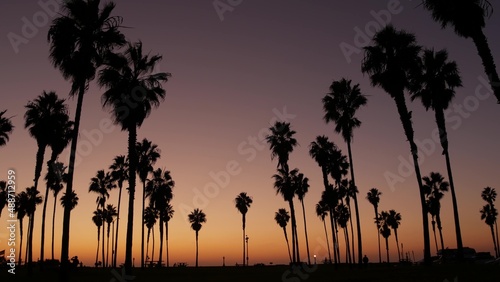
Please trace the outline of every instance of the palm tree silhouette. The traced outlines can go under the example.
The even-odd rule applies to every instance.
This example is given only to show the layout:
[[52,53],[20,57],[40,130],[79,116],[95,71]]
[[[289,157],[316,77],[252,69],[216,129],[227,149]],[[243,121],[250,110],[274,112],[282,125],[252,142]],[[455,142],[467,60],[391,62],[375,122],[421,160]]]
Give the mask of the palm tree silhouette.
[[380,222],[379,226],[380,226],[379,230],[380,234],[384,237],[386,245],[387,264],[388,263],[390,263],[389,249],[388,238],[391,234],[391,230],[389,225],[388,222],[389,213],[385,211],[382,211],[376,220],[376,222]]
[[34,214],[37,206],[43,202],[42,197],[37,194],[41,193],[33,186],[26,189],[27,197],[26,213],[28,216],[29,223],[28,226],[28,242],[26,247],[27,249],[27,255],[28,271],[33,271],[29,269],[32,262],[32,250],[33,246],[30,242],[30,238],[32,240],[33,229],[34,225]]
[[10,118],[4,117],[6,110],[2,111],[0,111],[0,147],[6,145],[6,144],[9,140],[9,136],[12,132],[14,127],[11,122]]
[[286,227],[290,219],[290,216],[287,210],[283,208],[280,208],[275,214],[274,218],[277,223],[283,230],[285,238],[287,244],[288,252],[290,259],[290,263],[292,263],[293,262],[292,257],[290,251],[290,247],[288,239]]
[[417,77],[416,90],[412,91],[411,100],[420,99],[423,105],[427,109],[432,108],[435,113],[435,119],[439,130],[440,142],[443,149],[443,154],[445,157],[449,181],[452,200],[458,253],[459,258],[463,258],[463,246],[459,218],[458,207],[454,185],[448,147],[448,138],[447,134],[444,110],[448,108],[455,95],[455,88],[462,86],[460,75],[455,61],[448,61],[448,52],[444,49],[437,52],[433,50],[424,50],[422,57],[421,73]]
[[[156,64],[163,58],[159,55],[150,56],[143,54],[141,41],[134,44],[129,43],[124,54],[110,54],[106,60],[107,67],[100,71],[99,78],[99,84],[108,88],[103,95],[103,106],[111,109],[115,123],[120,124],[123,131],[127,130],[129,134],[128,141],[129,177],[129,201],[126,244],[125,266],[127,274],[131,273],[132,265],[133,221],[135,186],[138,158],[136,150],[137,132],[137,128],[141,126],[150,113],[153,108],[157,108],[162,100],[165,98],[165,91],[162,86],[161,82],[166,82],[170,74],[166,73],[152,73]],[[140,98],[136,93],[141,92]],[[141,265],[144,260],[143,256],[141,259]]]
[[201,228],[202,228],[202,224],[206,222],[207,221],[205,213],[203,213],[203,211],[199,209],[196,209],[188,215],[188,219],[191,224],[191,228],[195,231],[196,237],[196,262],[195,267],[198,267],[198,234]]
[[387,216],[386,222],[389,227],[393,229],[397,247],[398,255],[398,261],[401,261],[401,255],[399,247],[399,243],[398,238],[397,231],[399,227],[400,223],[402,219],[401,214],[397,212],[394,210],[390,210],[388,213],[388,218]]
[[[143,185],[142,210],[141,217],[144,222],[144,216],[146,193],[145,191],[146,187],[146,181],[150,173],[153,172],[153,166],[160,157],[161,152],[157,145],[148,140],[149,139],[144,138],[141,142],[136,142],[136,149],[138,156],[138,174],[141,181]],[[144,223],[141,228],[141,267],[144,268]]]
[[160,242],[159,256],[159,260],[158,265],[160,267],[162,262],[163,240],[163,224],[166,218],[167,205],[173,197],[172,191],[175,185],[175,183],[172,178],[169,171],[159,168],[154,170],[152,179],[148,180],[146,187],[145,194],[148,199],[149,197],[150,205],[154,206],[155,209],[159,211]]
[[[122,17],[110,16],[115,7],[113,2],[106,3],[102,9],[99,8],[101,0],[70,0],[62,3],[60,16],[53,20],[48,32],[48,40],[50,44],[50,58],[54,66],[60,70],[64,78],[72,81],[70,96],[78,95],[74,121],[75,125],[72,139],[68,171],[68,182],[65,193],[70,194],[73,189],[73,182],[79,129],[84,95],[88,89],[89,84],[95,77],[96,71],[103,61],[102,56],[115,47],[122,46],[125,42],[125,36],[118,30],[122,22]],[[68,281],[69,255],[70,209],[64,210],[61,256],[61,281]]]
[[[486,201],[491,208],[490,208],[493,213],[497,211],[494,205],[497,195],[495,188],[487,187],[485,187],[482,192],[481,196],[484,201]],[[496,243],[498,250],[498,256],[500,256],[500,247],[498,231],[497,218],[495,214],[494,219],[494,223],[496,231]]]
[[378,205],[380,201],[380,196],[383,194],[376,188],[371,188],[367,194],[367,195],[366,199],[373,205],[375,214],[375,221],[377,229],[378,242],[379,258],[379,263],[382,263],[381,258],[380,239],[380,232],[379,234],[380,226],[381,222],[380,221],[378,210]]
[[423,5],[427,10],[431,11],[433,19],[441,24],[442,29],[449,25],[453,26],[456,34],[461,37],[467,38],[471,38],[476,46],[477,50],[482,62],[485,72],[488,76],[490,83],[495,95],[500,103],[500,80],[496,68],[492,53],[483,30],[485,26],[485,18],[490,16],[493,12],[493,8],[490,2],[486,0],[454,1],[423,0]]
[[349,220],[350,214],[350,212],[347,206],[343,204],[338,204],[335,209],[338,219],[338,223],[341,228],[343,228],[344,232],[344,237],[346,245],[346,263],[351,263],[352,261],[351,259],[349,238],[347,226]]
[[424,260],[425,264],[431,264],[429,231],[427,210],[418,159],[418,149],[414,139],[414,134],[411,115],[407,108],[404,94],[406,89],[411,88],[411,78],[419,67],[418,58],[421,48],[416,44],[415,35],[401,30],[396,30],[391,24],[384,28],[375,34],[373,40],[375,45],[364,47],[365,55],[362,65],[362,72],[370,75],[371,85],[380,87],[390,95],[395,101],[403,128],[408,141],[410,145],[410,149],[412,156],[419,190],[423,222],[424,252]]
[[308,193],[309,185],[309,178],[305,177],[303,173],[297,173],[293,179],[293,182],[295,186],[295,193],[301,204],[303,213],[304,227],[306,243],[306,247],[308,258],[308,264],[311,265],[309,247],[307,228],[307,224],[304,203],[304,198],[307,193]]
[[[435,219],[438,229],[440,237],[441,249],[444,249],[444,245],[442,233],[442,225],[440,215],[440,201],[444,195],[443,191],[444,192],[448,191],[449,186],[448,182],[444,181],[444,177],[439,173],[431,172],[430,175],[422,178],[424,182],[424,191],[427,197],[428,202],[429,206],[428,209],[431,214]],[[434,222],[433,224],[433,230],[434,228]]]
[[106,252],[106,261],[105,263],[106,267],[109,267],[109,246],[110,226],[113,221],[114,222],[115,217],[117,216],[117,212],[116,207],[111,204],[108,204],[104,210],[104,214],[103,216],[104,220],[107,224],[107,233]]
[[[327,123],[331,121],[336,123],[335,132],[340,133],[347,144],[351,174],[351,179],[355,187],[355,182],[351,144],[353,136],[353,129],[360,127],[361,123],[355,116],[356,111],[362,106],[366,105],[367,99],[365,95],[361,94],[358,83],[351,87],[352,81],[343,78],[339,81],[334,81],[330,87],[330,92],[323,99],[323,107],[325,112],[324,119]],[[353,197],[355,208],[358,243],[358,255],[359,265],[362,265],[362,252],[361,229],[358,206],[357,196],[354,192]],[[353,260],[355,260],[354,247],[353,248]]]
[[[271,159],[278,158],[278,163],[277,168],[282,170],[284,174],[288,174],[289,170],[288,162],[289,158],[289,155],[298,144],[297,140],[293,137],[296,132],[290,128],[290,123],[277,121],[273,126],[269,128],[271,133],[266,136],[266,140],[270,147],[271,153]],[[293,204],[293,200],[285,200],[289,201],[292,225],[292,250],[293,256],[292,262],[300,262],[300,257],[299,253],[297,236],[295,211],[292,208]],[[292,187],[289,188],[281,187],[285,190],[291,190]],[[294,194],[292,191],[292,199]]]
[[[55,92],[44,92],[36,98],[25,105],[26,111],[24,116],[25,120],[25,126],[28,130],[30,135],[36,140],[38,149],[37,148],[34,182],[34,188],[38,190],[38,181],[41,175],[42,168],[46,147],[50,145],[54,135],[58,130],[62,124],[68,120],[67,111],[67,106],[64,99],[60,99]],[[28,270],[31,274],[32,268],[32,235],[33,233],[31,229],[34,225],[34,219],[30,219],[28,243]],[[48,187],[45,194],[45,199],[43,207],[42,228],[42,236],[44,236],[45,226],[45,216],[48,194]],[[43,256],[44,242],[42,242],[41,249],[41,258],[43,262]]]
[[15,196],[16,202],[15,201],[16,207],[16,217],[19,222],[20,240],[18,260],[18,264],[21,265],[22,250],[23,242],[23,220],[27,213],[28,199],[28,195],[26,191],[22,191]]
[[148,230],[147,236],[146,253],[146,257],[148,257],[149,251],[149,242],[151,231],[153,231],[153,243],[152,254],[150,260],[151,261],[155,260],[154,259],[154,246],[155,248],[154,239],[154,225],[156,224],[158,217],[158,212],[154,207],[153,205],[149,205],[145,210],[144,224],[145,224]]
[[481,220],[485,220],[485,222],[490,228],[491,233],[494,245],[495,253],[495,255],[498,259],[499,255],[499,247],[495,239],[495,234],[494,227],[498,214],[498,213],[497,209],[488,204],[487,204],[480,210],[481,216]]
[[163,220],[165,223],[166,246],[166,266],[169,267],[169,243],[168,245],[169,239],[169,222],[173,217],[175,212],[172,205],[168,202],[167,202],[163,216]]
[[248,210],[253,202],[252,197],[248,196],[246,192],[240,192],[235,199],[235,206],[242,215],[242,219],[243,239],[243,266],[245,266],[245,242],[246,234],[245,236],[246,224],[246,214]]
[[326,242],[328,250],[329,259],[329,263],[333,262],[332,261],[328,235],[325,220],[325,218],[328,214],[329,208],[327,204],[322,200],[320,200],[316,205],[316,215],[320,218],[323,223],[324,227]]
[[[98,208],[93,212],[92,220],[93,222],[97,227],[97,248],[96,255],[95,266],[98,266],[99,244],[100,246],[100,232],[101,226],[102,226],[104,221],[102,220],[104,219],[103,214],[103,210],[102,210]],[[104,262],[103,260],[102,265],[104,268]]]
[[119,189],[118,201],[116,223],[115,242],[112,266],[116,267],[117,254],[118,250],[119,226],[120,218],[121,198],[123,183],[128,180],[128,166],[129,168],[128,159],[123,155],[119,155],[114,158],[112,163],[109,168],[111,171],[111,175],[112,181],[116,183]]
[[68,194],[64,193],[63,194],[60,200],[61,204],[64,208],[68,207],[71,211],[72,210],[78,205],[79,199],[75,191],[70,191],[72,192]]
[[[351,204],[350,205],[351,199],[351,198],[354,199],[355,195],[355,194],[359,193],[358,189],[357,188],[354,184],[352,180],[348,182],[346,179],[342,181],[347,183],[346,185],[345,183],[346,190],[345,197],[347,206],[350,212],[351,211],[352,211]],[[352,217],[352,212],[349,213],[349,221],[352,237],[353,235],[352,244],[352,259],[354,263],[355,261],[355,246],[354,233]]]
[[57,199],[59,192],[64,188],[63,183],[66,183],[67,176],[65,172],[67,168],[63,163],[59,162],[54,162],[48,166],[48,171],[45,177],[45,179],[49,188],[53,193],[54,199],[53,207],[52,224],[52,241],[51,248],[52,260],[55,260],[54,253],[54,240],[56,208]]

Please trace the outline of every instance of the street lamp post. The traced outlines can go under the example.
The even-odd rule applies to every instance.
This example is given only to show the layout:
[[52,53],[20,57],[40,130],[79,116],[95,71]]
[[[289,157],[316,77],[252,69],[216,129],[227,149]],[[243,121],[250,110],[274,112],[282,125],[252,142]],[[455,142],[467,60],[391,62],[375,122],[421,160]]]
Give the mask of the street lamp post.
[[249,239],[248,234],[245,239],[246,241],[246,249],[247,247],[246,254],[247,266],[250,264],[248,263],[249,261],[248,251],[249,247],[248,249],[249,244],[248,243]]
[[316,255],[314,255],[314,263],[316,266]]

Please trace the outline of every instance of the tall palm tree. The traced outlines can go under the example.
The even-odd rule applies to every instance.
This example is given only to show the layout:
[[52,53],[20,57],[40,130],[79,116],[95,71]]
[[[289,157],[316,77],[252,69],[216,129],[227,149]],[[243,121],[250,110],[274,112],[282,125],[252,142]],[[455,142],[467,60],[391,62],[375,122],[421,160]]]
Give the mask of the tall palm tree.
[[114,222],[115,218],[116,216],[117,218],[117,212],[116,207],[111,204],[108,204],[104,210],[104,220],[107,224],[107,234],[106,253],[106,264],[105,262],[106,267],[109,267],[109,245],[110,227],[112,222]]
[[498,213],[497,209],[488,204],[486,204],[480,211],[482,220],[485,220],[485,222],[490,228],[491,233],[494,245],[495,253],[495,254],[497,258],[500,256],[499,251],[499,247],[496,240],[495,239],[495,234],[494,227],[493,227],[496,221],[498,214]]
[[285,238],[287,244],[288,252],[290,260],[290,263],[292,263],[292,257],[290,251],[290,247],[288,239],[286,227],[290,219],[290,216],[287,210],[283,208],[280,208],[275,214],[274,218],[277,223],[283,230]]
[[[289,158],[289,155],[298,144],[297,140],[293,136],[297,133],[290,128],[290,123],[277,121],[273,126],[269,128],[270,132],[266,137],[266,140],[270,147],[271,153],[271,159],[278,158],[278,163],[277,168],[282,170],[284,174],[288,174],[289,170],[288,162]],[[292,225],[292,244],[293,262],[300,262],[300,258],[298,246],[296,222],[295,212],[292,208],[293,204],[293,200],[287,200],[291,206],[290,209]],[[293,188],[287,189],[283,187],[285,191]]]
[[459,217],[458,207],[454,185],[448,146],[448,138],[447,134],[444,110],[446,110],[455,96],[455,88],[463,86],[457,65],[455,61],[448,61],[448,52],[444,49],[437,52],[433,50],[424,50],[422,57],[421,72],[417,77],[416,90],[412,91],[411,100],[420,99],[427,111],[430,107],[434,111],[436,123],[439,131],[440,141],[443,151],[445,157],[449,181],[452,200],[455,225],[455,229],[458,254],[459,258],[463,258],[463,247]]
[[[481,196],[483,200],[487,202],[491,207],[492,212],[496,211],[496,209],[494,205],[497,195],[495,188],[487,187],[485,187],[482,192]],[[496,243],[498,248],[499,248],[498,252],[498,256],[500,256],[500,245],[498,231],[498,226],[496,216],[493,218],[495,218],[494,223],[496,231]]]
[[158,217],[158,212],[154,207],[153,205],[149,205],[147,208],[146,206],[144,224],[145,224],[148,230],[147,236],[146,253],[146,257],[148,257],[149,251],[149,242],[151,231],[153,231],[153,245],[151,258],[148,260],[153,261],[154,259],[154,225],[156,224]]
[[163,220],[165,223],[166,246],[166,266],[169,267],[169,243],[168,245],[169,239],[169,222],[173,217],[175,212],[172,205],[168,202],[167,201],[163,215]]
[[[146,193],[146,181],[150,173],[153,172],[153,166],[160,157],[161,152],[157,145],[148,140],[149,139],[144,138],[141,142],[136,142],[136,149],[138,156],[138,174],[141,181],[143,185],[142,210],[143,211],[141,215],[143,222],[144,220],[144,216]],[[141,267],[144,267],[144,223],[141,228]]]
[[304,203],[304,198],[307,193],[308,193],[309,189],[309,178],[305,177],[303,173],[299,173],[294,177],[293,181],[295,188],[295,193],[301,204],[303,213],[304,227],[306,243],[306,247],[308,258],[308,264],[311,265],[309,247],[309,245],[307,227],[305,210]]
[[[53,20],[48,32],[48,40],[50,44],[50,58],[54,66],[60,70],[64,78],[72,82],[70,96],[77,96],[77,102],[74,121],[75,125],[72,138],[68,171],[68,182],[65,193],[70,194],[73,189],[73,180],[75,165],[78,136],[84,95],[88,89],[89,84],[95,77],[96,71],[103,61],[102,57],[108,51],[125,43],[125,37],[119,30],[123,18],[111,15],[116,5],[112,2],[107,2],[100,10],[100,0],[70,0],[64,2],[61,7],[60,15]],[[63,229],[61,253],[61,281],[68,281],[69,255],[70,208],[64,210]]]
[[[96,268],[98,265],[99,248],[100,244],[100,230],[103,224],[103,210],[102,210],[98,208],[93,212],[92,220],[93,222],[97,227],[97,247],[95,264]],[[104,268],[104,262],[103,260],[102,265]]]
[[[25,121],[25,126],[28,130],[30,135],[36,140],[38,148],[36,155],[36,160],[34,182],[34,186],[37,191],[38,187],[38,181],[41,174],[46,147],[50,145],[54,135],[64,122],[68,121],[67,110],[67,106],[64,99],[60,99],[55,92],[44,92],[36,98],[25,105],[26,111],[24,115]],[[45,226],[45,217],[48,194],[48,186],[45,195],[45,199],[43,207],[42,232],[42,236],[44,236]],[[30,272],[31,266],[32,248],[28,247],[28,266]],[[28,246],[32,246],[32,236],[33,232],[28,231],[29,235],[28,242]],[[43,256],[44,242],[42,242],[41,249],[41,258],[43,262]],[[35,220],[30,219],[30,222]],[[31,223],[29,228],[32,228]]]
[[53,193],[54,199],[53,207],[52,224],[52,241],[51,248],[52,260],[56,259],[55,258],[54,253],[55,226],[55,220],[57,203],[57,199],[59,192],[63,189],[63,185],[66,181],[66,174],[65,172],[67,168],[63,163],[59,162],[55,162],[48,166],[48,171],[45,177],[45,179],[49,188]]
[[500,103],[500,80],[496,68],[492,53],[483,30],[485,26],[485,19],[491,15],[493,11],[493,7],[489,1],[485,0],[451,1],[453,0],[422,0],[424,8],[431,11],[433,19],[441,24],[443,29],[449,25],[453,26],[456,34],[461,37],[467,38],[471,38],[476,46],[477,50],[482,62],[485,72],[488,76],[490,83],[495,95]]
[[202,228],[202,224],[206,222],[207,221],[206,216],[206,215],[203,211],[199,209],[196,209],[188,215],[188,219],[191,224],[191,228],[195,231],[196,237],[196,260],[195,267],[198,267],[198,234],[201,228]]
[[388,238],[391,234],[391,230],[389,225],[388,222],[389,213],[385,211],[382,211],[378,217],[377,221],[381,222],[380,223],[379,226],[380,226],[379,230],[380,234],[384,237],[386,243],[386,247],[387,263],[390,263],[389,249]]
[[152,179],[148,180],[146,187],[145,194],[148,199],[149,197],[150,205],[154,206],[155,209],[159,211],[160,242],[159,257],[159,261],[158,266],[161,266],[162,259],[163,243],[163,224],[166,218],[165,214],[167,210],[167,206],[170,201],[173,197],[172,191],[175,185],[175,183],[172,178],[169,171],[159,168],[154,170]]
[[[353,136],[353,129],[360,127],[361,121],[355,117],[356,111],[367,103],[367,99],[365,95],[361,94],[358,83],[351,87],[352,81],[344,78],[338,81],[334,81],[330,87],[330,92],[323,99],[323,107],[325,112],[324,119],[327,123],[331,121],[336,123],[335,132],[340,133],[347,144],[351,174],[351,179],[355,187],[355,182],[351,144]],[[362,265],[362,251],[361,230],[357,198],[356,194],[354,194],[353,198],[355,206],[357,232],[358,246],[358,261],[359,265]]]
[[411,115],[407,108],[404,94],[411,86],[411,78],[417,71],[419,67],[418,58],[421,48],[416,44],[416,40],[414,35],[401,30],[396,30],[391,24],[384,28],[375,34],[373,40],[375,45],[364,47],[365,51],[365,56],[362,65],[362,72],[370,75],[371,85],[380,87],[390,95],[394,99],[406,137],[410,145],[410,150],[412,155],[419,192],[422,211],[424,246],[424,260],[425,264],[431,264],[429,231],[427,209],[418,159],[418,149],[414,139],[414,134]]
[[7,182],[5,181],[0,181],[0,218],[3,209],[7,204]]
[[32,262],[32,250],[33,246],[30,242],[30,238],[32,240],[33,229],[34,225],[34,214],[37,206],[43,202],[42,198],[39,194],[40,192],[33,186],[26,189],[27,197],[26,212],[29,221],[28,228],[28,233],[27,256],[28,270],[30,269],[30,265]]
[[13,126],[10,118],[4,117],[4,115],[6,112],[6,110],[2,111],[0,111],[0,147],[6,145],[6,144],[9,140],[9,136],[12,132],[14,128],[14,126]]
[[27,214],[28,199],[28,195],[26,191],[22,191],[15,196],[16,202],[15,201],[16,207],[16,217],[19,222],[19,232],[20,240],[18,260],[18,264],[21,265],[22,250],[23,242],[23,220],[24,218]]
[[328,251],[329,259],[329,263],[333,262],[332,261],[330,248],[329,243],[328,234],[325,221],[325,217],[329,215],[328,214],[329,209],[327,204],[322,200],[320,200],[316,205],[316,215],[320,218],[323,223],[324,227],[325,235]]
[[[153,108],[157,108],[165,97],[165,91],[162,86],[162,83],[167,81],[171,74],[167,73],[152,73],[156,65],[163,57],[159,55],[150,56],[143,54],[141,41],[134,44],[129,43],[124,54],[110,54],[107,59],[108,66],[100,72],[99,80],[99,84],[107,88],[103,96],[103,106],[111,109],[115,123],[120,124],[123,131],[127,130],[129,134],[128,141],[129,177],[129,201],[127,231],[125,263],[126,272],[131,274],[132,264],[133,220],[136,175],[138,160],[136,149],[137,135],[137,128],[140,127],[151,112]],[[144,260],[142,256],[141,265]],[[140,97],[137,95],[140,91]]]
[[380,226],[381,222],[380,221],[378,210],[378,205],[380,201],[380,196],[383,194],[376,188],[371,188],[367,194],[367,195],[366,199],[373,205],[375,214],[375,221],[377,229],[378,242],[378,246],[379,262],[380,264],[382,262],[381,258],[380,237],[380,232],[379,234]]
[[390,210],[388,213],[388,216],[386,220],[388,226],[393,229],[397,247],[398,255],[398,261],[401,261],[401,253],[400,253],[398,237],[397,231],[401,222],[402,218],[400,213],[399,213],[394,210]]
[[440,237],[441,249],[444,249],[444,245],[442,233],[442,225],[440,215],[440,201],[444,195],[443,191],[444,192],[448,191],[449,186],[448,182],[444,181],[444,177],[439,173],[431,172],[429,176],[426,176],[421,179],[424,181],[424,191],[431,206],[427,209],[431,208],[434,214]]
[[111,171],[111,176],[112,180],[116,183],[119,189],[118,201],[117,210],[116,224],[115,239],[114,252],[112,262],[113,267],[116,267],[117,254],[118,250],[118,240],[120,216],[121,201],[121,197],[123,185],[124,182],[128,180],[128,159],[123,155],[119,155],[114,158],[112,163],[109,168]]
[[252,197],[248,196],[246,192],[240,192],[235,199],[235,206],[238,211],[242,214],[242,218],[243,240],[243,266],[245,266],[245,242],[246,234],[245,236],[246,226],[246,214],[248,210],[253,202]]

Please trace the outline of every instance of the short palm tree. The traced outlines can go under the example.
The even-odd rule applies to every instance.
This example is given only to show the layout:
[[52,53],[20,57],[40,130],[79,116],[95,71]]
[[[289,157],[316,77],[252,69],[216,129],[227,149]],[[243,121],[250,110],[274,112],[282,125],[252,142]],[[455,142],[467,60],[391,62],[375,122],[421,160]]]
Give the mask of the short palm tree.
[[388,226],[392,229],[393,229],[398,253],[398,261],[401,261],[401,252],[400,254],[398,235],[397,231],[401,222],[402,218],[400,213],[399,213],[394,210],[390,210],[388,213],[388,216],[386,220]]
[[[100,244],[100,230],[103,224],[103,212],[101,209],[97,208],[93,213],[92,219],[93,223],[97,226],[97,247],[95,264],[96,268],[98,265],[99,248]],[[102,261],[102,265],[104,268],[104,261]]]
[[106,207],[104,211],[104,222],[107,223],[107,233],[106,252],[106,261],[105,263],[106,267],[109,267],[109,245],[110,227],[112,222],[114,222],[114,221],[117,216],[117,212],[116,207],[111,204],[107,204]]
[[280,208],[275,214],[274,218],[276,222],[283,230],[285,238],[287,245],[288,252],[290,260],[290,263],[293,263],[292,258],[290,250],[290,247],[288,239],[286,227],[290,219],[290,216],[287,210],[283,208]]
[[198,235],[203,223],[207,221],[205,213],[201,210],[200,209],[196,209],[188,215],[188,219],[191,224],[191,228],[195,231],[196,237],[196,260],[195,267],[198,267]]
[[248,211],[248,210],[253,202],[252,197],[248,196],[246,192],[240,192],[235,199],[235,206],[238,211],[242,214],[242,218],[243,240],[243,266],[245,266],[245,240],[246,234],[245,236],[246,226],[246,215]]
[[[146,193],[146,181],[149,174],[153,172],[153,166],[160,157],[161,156],[161,152],[157,145],[152,143],[153,142],[145,138],[140,142],[136,142],[136,151],[138,155],[138,172],[139,178],[143,184],[142,211],[142,221],[144,221],[144,216]],[[142,225],[141,230],[141,267],[144,267],[144,225]]]
[[332,261],[330,248],[328,234],[325,221],[325,217],[328,216],[329,208],[327,204],[322,200],[320,200],[316,205],[316,215],[320,218],[323,223],[324,227],[325,235],[328,251],[329,259],[329,263],[333,262]]
[[[132,263],[133,221],[136,173],[138,166],[138,161],[136,145],[137,139],[137,128],[141,126],[146,118],[149,116],[153,108],[157,108],[165,97],[165,91],[162,85],[170,77],[170,73],[153,73],[155,67],[162,58],[162,56],[158,55],[151,56],[143,54],[142,43],[138,42],[134,44],[129,43],[123,54],[110,54],[106,60],[107,67],[100,72],[99,79],[99,84],[107,89],[102,97],[103,107],[110,108],[115,122],[121,125],[123,131],[128,131],[129,187],[129,201],[126,244],[125,267],[127,273],[131,273]],[[143,246],[141,246],[141,265],[144,260],[143,253]]]
[[175,212],[172,205],[169,203],[170,201],[166,203],[165,209],[163,215],[163,220],[165,223],[166,246],[166,266],[169,267],[169,222],[173,217]]
[[392,25],[388,25],[376,33],[373,39],[374,45],[364,47],[365,55],[362,65],[362,72],[370,75],[371,85],[380,87],[390,95],[394,99],[406,137],[410,145],[410,150],[412,155],[419,191],[422,214],[424,249],[424,264],[431,264],[428,215],[418,158],[418,148],[415,142],[411,114],[407,108],[405,98],[405,90],[410,90],[412,78],[418,71],[419,67],[418,56],[422,48],[416,44],[415,36],[402,30],[396,30]]
[[6,144],[9,140],[9,135],[13,132],[14,126],[13,126],[10,118],[4,117],[6,110],[2,111],[0,111],[0,147],[6,145]]
[[16,217],[19,222],[19,232],[20,240],[18,260],[18,264],[21,265],[22,250],[23,242],[23,220],[27,213],[28,197],[28,195],[26,191],[22,191],[15,196],[16,202],[15,201],[16,207]]
[[154,226],[156,223],[158,219],[158,212],[154,207],[153,205],[148,205],[150,206],[146,207],[145,212],[144,224],[148,230],[147,235],[146,253],[146,257],[148,257],[149,251],[149,243],[151,231],[153,234],[153,241],[152,254],[149,260],[152,261],[154,260],[154,246],[155,248],[154,239]]
[[54,243],[55,221],[57,202],[57,198],[59,193],[64,187],[63,183],[67,182],[66,181],[66,171],[67,167],[63,163],[59,162],[55,162],[48,166],[48,171],[45,177],[45,179],[49,188],[52,192],[54,197],[53,209],[52,222],[52,242],[51,246],[52,254],[52,260],[56,259],[55,258],[54,253]]
[[[496,210],[494,203],[496,199],[497,195],[495,188],[487,187],[485,187],[482,192],[481,195],[482,199],[487,202],[490,206],[490,208],[493,213],[498,210]],[[494,223],[496,231],[496,244],[498,248],[498,256],[500,256],[500,245],[498,231],[498,227],[496,217],[495,215],[494,219],[495,217]]]
[[119,226],[120,218],[121,198],[123,183],[128,180],[128,159],[123,155],[119,155],[114,158],[112,163],[109,168],[111,171],[111,175],[112,181],[114,181],[118,187],[119,191],[117,209],[116,225],[115,238],[114,252],[112,262],[113,260],[112,266],[116,267],[117,254],[118,250]]
[[380,237],[380,232],[379,234],[380,226],[380,222],[378,210],[378,205],[380,201],[380,196],[383,194],[376,188],[371,188],[367,194],[367,195],[366,199],[373,205],[375,214],[375,221],[377,229],[378,243],[379,259],[379,263],[382,262],[381,258]]
[[350,252],[350,247],[348,231],[348,223],[350,215],[350,212],[347,206],[343,204],[340,204],[336,206],[335,210],[337,214],[338,219],[337,221],[340,227],[343,228],[344,232],[344,236],[346,247],[346,263],[352,263],[352,260]]
[[309,178],[305,177],[303,173],[299,173],[294,177],[293,181],[295,188],[295,193],[301,204],[303,213],[304,227],[306,244],[306,248],[308,257],[308,264],[311,265],[309,247],[306,216],[304,202],[304,198],[307,193],[308,193],[309,189]]
[[485,221],[485,222],[490,228],[491,233],[494,245],[495,254],[497,258],[500,256],[499,251],[499,247],[495,238],[495,235],[494,226],[497,219],[498,213],[497,209],[488,204],[486,204],[480,211],[481,215],[481,219]]
[[[26,215],[28,215],[29,222],[28,229],[28,241],[27,245],[28,257],[27,256],[28,269],[33,266],[29,265],[32,264],[32,236],[34,228],[34,214],[37,206],[43,202],[42,198],[39,194],[40,192],[33,186],[26,189],[27,198],[26,211]],[[31,243],[29,242],[31,238]]]
[[479,55],[495,95],[500,104],[500,80],[496,68],[493,56],[486,37],[483,31],[486,18],[492,14],[493,10],[491,3],[487,0],[471,0],[463,1],[441,0],[422,0],[424,6],[427,10],[431,11],[433,19],[441,24],[442,28],[449,26],[453,26],[456,34],[461,37],[467,38],[471,38],[476,46]]
[[447,192],[449,187],[449,183],[445,181],[443,176],[439,173],[431,172],[429,176],[422,177],[424,184],[424,191],[426,195],[429,205],[428,209],[430,208],[432,213],[434,214],[440,237],[441,249],[444,249],[444,245],[442,233],[442,226],[440,214],[440,201],[444,195],[444,192]]
[[386,243],[386,247],[387,263],[390,263],[389,249],[388,238],[391,234],[391,231],[390,226],[388,222],[389,213],[385,211],[382,211],[378,217],[378,218],[380,218],[376,220],[380,222],[379,226],[380,226],[379,232],[384,238]]
[[[114,2],[108,2],[100,9],[100,0],[71,0],[62,2],[59,16],[53,20],[48,32],[48,40],[50,44],[50,58],[54,66],[60,70],[64,78],[72,81],[70,96],[77,96],[77,102],[74,120],[75,124],[71,146],[68,171],[68,182],[65,193],[70,194],[73,189],[73,177],[74,173],[79,129],[84,95],[88,89],[89,82],[94,80],[96,71],[103,61],[103,55],[116,47],[121,46],[125,43],[125,37],[119,30],[122,21],[121,17],[111,15],[115,7]],[[61,255],[61,276],[63,281],[68,281],[69,255],[70,209],[64,209]]]
[[[359,84],[351,85],[352,81],[343,78],[338,81],[334,81],[330,87],[330,92],[323,99],[323,108],[325,112],[324,118],[327,123],[331,121],[335,123],[335,132],[342,134],[343,139],[347,143],[351,175],[351,179],[355,187],[355,181],[351,146],[353,135],[353,130],[361,126],[361,121],[357,118],[355,116],[356,111],[367,103],[367,97],[360,92]],[[358,263],[362,265],[362,252],[361,229],[357,198],[356,194],[353,194],[353,198],[355,206],[358,246]]]
[[463,259],[463,246],[460,227],[458,207],[454,185],[448,146],[448,138],[447,134],[444,110],[448,108],[455,95],[455,88],[463,86],[457,65],[455,61],[448,61],[448,54],[446,50],[441,50],[437,52],[428,49],[423,52],[422,58],[421,71],[417,77],[416,89],[412,91],[411,100],[420,99],[427,111],[430,107],[434,111],[436,123],[439,131],[440,141],[443,151],[445,157],[452,200],[458,256]]

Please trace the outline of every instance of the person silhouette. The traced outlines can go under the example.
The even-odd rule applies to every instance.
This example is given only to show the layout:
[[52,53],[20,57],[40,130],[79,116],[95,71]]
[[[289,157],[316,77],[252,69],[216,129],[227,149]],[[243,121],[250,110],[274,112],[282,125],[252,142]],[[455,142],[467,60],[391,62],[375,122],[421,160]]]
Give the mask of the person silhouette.
[[365,255],[364,254],[363,261],[365,267],[365,269],[368,265],[369,260],[368,257]]

